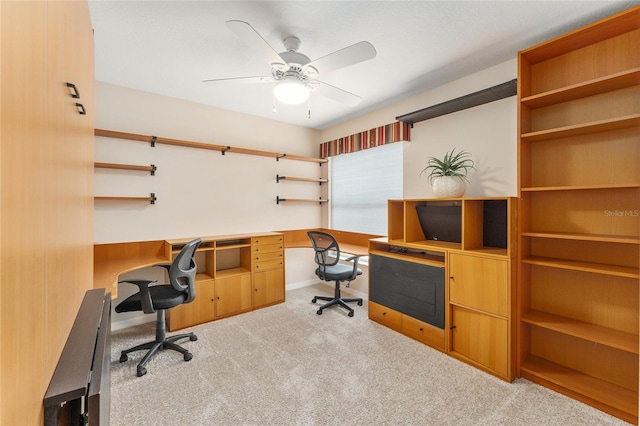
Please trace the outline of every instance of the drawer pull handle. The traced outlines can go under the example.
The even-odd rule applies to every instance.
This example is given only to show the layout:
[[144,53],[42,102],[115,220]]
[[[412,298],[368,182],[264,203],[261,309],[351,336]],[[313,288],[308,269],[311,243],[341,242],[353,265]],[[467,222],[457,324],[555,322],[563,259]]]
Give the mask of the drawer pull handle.
[[86,115],[86,110],[82,103],[75,103],[76,108],[77,108],[80,115]]

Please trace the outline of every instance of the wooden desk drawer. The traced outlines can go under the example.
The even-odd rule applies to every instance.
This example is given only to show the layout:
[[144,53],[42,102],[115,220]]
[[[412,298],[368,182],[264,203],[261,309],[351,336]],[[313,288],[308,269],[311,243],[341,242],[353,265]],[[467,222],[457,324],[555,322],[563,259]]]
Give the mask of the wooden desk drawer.
[[402,314],[394,310],[374,302],[369,302],[368,308],[369,318],[386,326],[400,332],[402,328]]
[[272,260],[257,262],[254,265],[254,271],[258,271],[272,269],[281,268],[283,265],[283,260],[281,259],[274,259],[276,260]]
[[254,254],[254,260],[255,262],[259,262],[275,260],[282,260],[284,257],[284,253],[281,249],[280,251],[276,251],[263,253],[258,253]]
[[277,243],[275,244],[254,245],[253,250],[254,253],[265,253],[281,251],[285,248],[284,247],[283,243]]
[[281,235],[278,235],[274,236],[254,237],[251,242],[255,245],[261,245],[278,244],[278,243],[282,245],[285,238]]
[[444,340],[444,330],[419,320],[407,315],[402,315],[402,333],[429,346],[444,352],[445,347]]

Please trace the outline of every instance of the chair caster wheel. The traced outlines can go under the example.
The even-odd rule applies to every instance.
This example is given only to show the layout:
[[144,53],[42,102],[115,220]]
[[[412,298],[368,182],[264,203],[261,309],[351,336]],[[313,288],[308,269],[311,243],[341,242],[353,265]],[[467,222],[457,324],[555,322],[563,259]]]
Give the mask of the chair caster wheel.
[[317,301],[316,297],[315,299],[314,297],[311,302],[315,304]]
[[354,316],[354,312],[349,312],[348,315],[349,317],[353,317]]
[[189,339],[191,340],[189,341],[197,341],[198,339],[199,338],[195,335],[191,335]]
[[119,360],[120,364],[121,363],[128,361],[128,357],[127,354],[121,354],[121,356]]
[[140,377],[144,376],[147,372],[146,368],[142,367],[138,367],[137,370],[137,376]]
[[363,304],[363,302],[362,301],[358,301],[357,305],[358,303],[358,306],[362,306]]
[[316,312],[318,316],[319,315],[323,315],[321,314],[323,313],[321,309],[320,309]]
[[184,354],[184,361],[190,361],[193,357],[193,355],[189,352],[188,352]]

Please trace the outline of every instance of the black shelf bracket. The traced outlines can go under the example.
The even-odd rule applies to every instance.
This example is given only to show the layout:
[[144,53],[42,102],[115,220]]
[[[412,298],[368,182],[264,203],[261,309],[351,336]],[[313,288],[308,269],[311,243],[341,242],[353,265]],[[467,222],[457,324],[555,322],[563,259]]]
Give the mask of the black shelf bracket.
[[150,204],[155,204],[155,203],[157,199],[155,195],[155,193],[151,193],[150,196]]
[[152,148],[156,146],[155,145],[157,141],[157,136],[152,136],[151,139],[150,145]]
[[281,201],[283,202],[287,200],[284,198],[280,198],[278,195],[276,198],[276,204],[277,202],[278,206]]
[[517,94],[517,78],[513,80],[476,92],[419,110],[396,117],[396,120],[407,123],[412,127],[414,123],[430,119],[459,111],[513,96]]
[[278,184],[280,180],[282,180],[286,179],[286,176],[282,176],[278,175],[276,177],[276,181]]
[[282,158],[285,158],[286,156],[286,154],[282,154],[276,157],[276,161],[278,161]]
[[152,176],[154,176],[157,169],[157,167],[153,164],[151,164],[150,167],[151,167],[150,174]]
[[222,155],[225,155],[227,151],[228,151],[232,148],[230,146],[226,146],[226,148],[224,148],[221,152]]

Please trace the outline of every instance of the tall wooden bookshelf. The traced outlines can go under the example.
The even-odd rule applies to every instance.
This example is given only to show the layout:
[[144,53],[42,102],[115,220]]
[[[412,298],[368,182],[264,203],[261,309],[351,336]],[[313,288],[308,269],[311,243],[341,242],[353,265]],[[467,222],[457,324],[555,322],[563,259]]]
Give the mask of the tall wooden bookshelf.
[[517,350],[517,374],[630,422],[638,423],[638,398],[640,217],[640,7],[635,7],[519,53],[519,151],[518,310],[519,338]]

